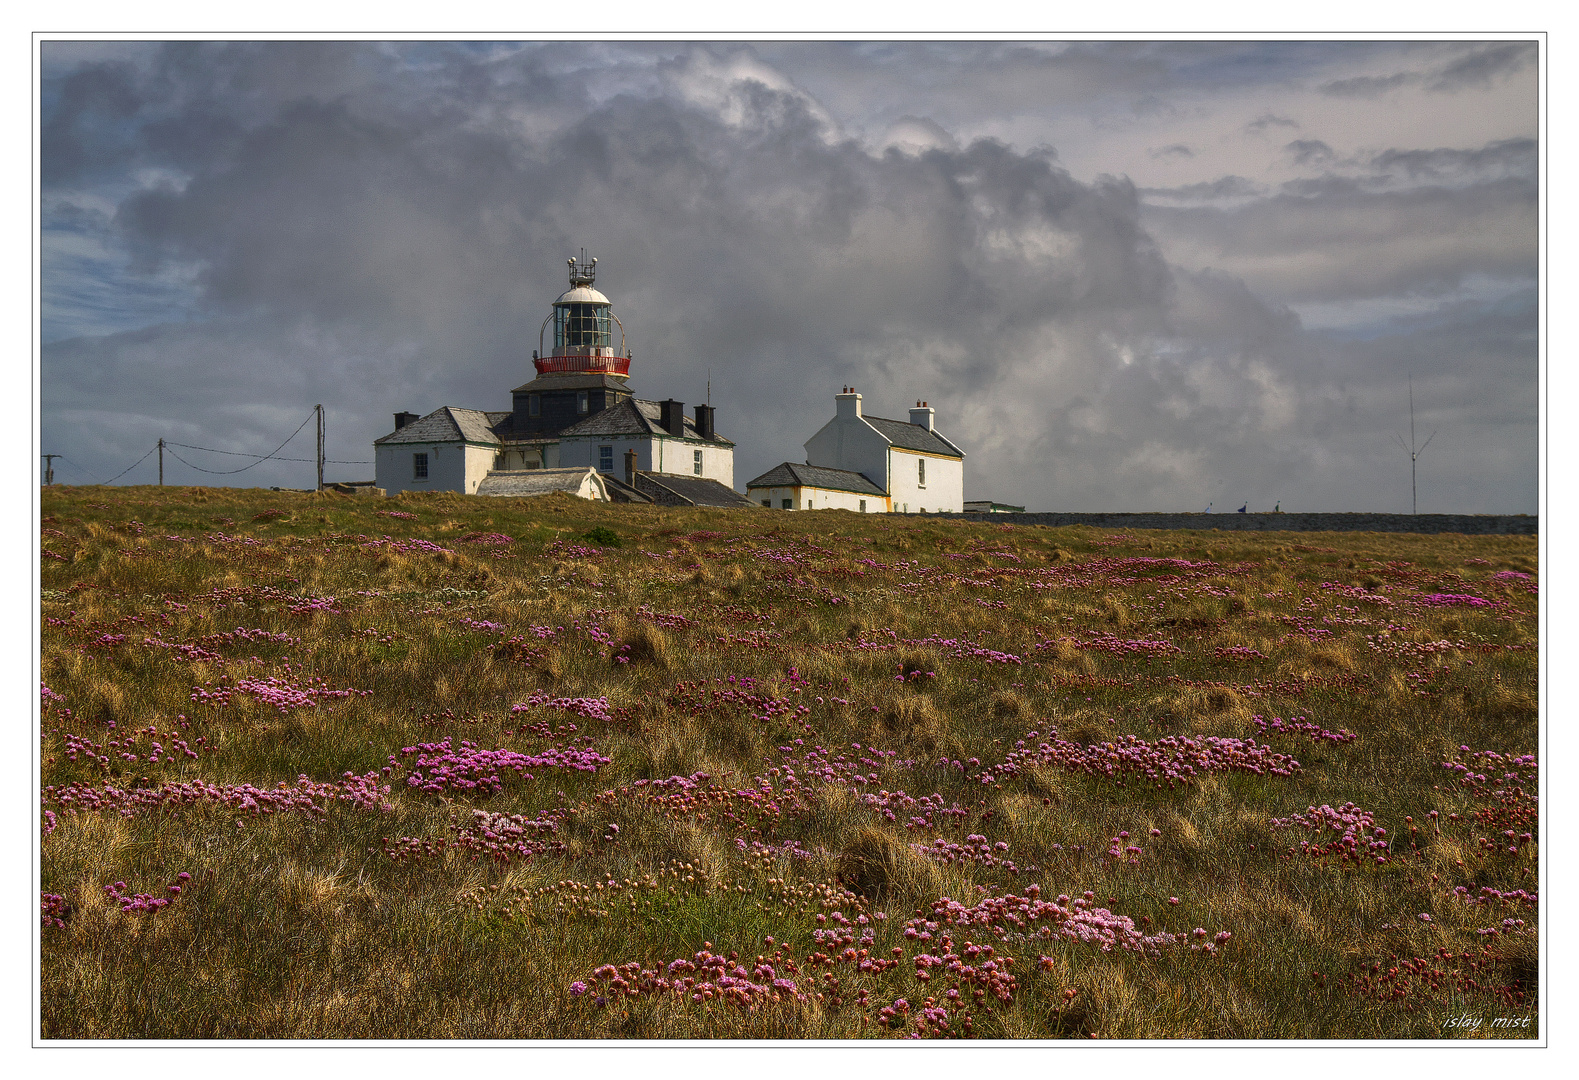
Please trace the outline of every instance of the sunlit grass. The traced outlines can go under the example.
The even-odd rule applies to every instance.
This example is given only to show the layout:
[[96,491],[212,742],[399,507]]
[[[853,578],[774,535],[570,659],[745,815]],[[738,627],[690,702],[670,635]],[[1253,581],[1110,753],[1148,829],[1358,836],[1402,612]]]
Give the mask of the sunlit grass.
[[[43,1034],[71,1038],[892,1038],[912,1034],[1007,1038],[1404,1038],[1537,1036],[1536,1025],[1493,1031],[1491,1018],[1536,1016],[1537,964],[1537,749],[1536,550],[1534,537],[1172,532],[1107,533],[846,514],[701,511],[434,495],[381,500],[218,489],[51,489],[44,494],[43,577],[43,891],[64,914],[43,931]],[[1038,896],[1038,920],[927,930],[938,902]],[[1330,835],[1283,824],[1312,807],[1352,804],[1367,813],[1354,858]],[[1151,954],[1081,938],[1085,921],[1154,939]],[[150,913],[127,911],[105,889],[169,901]],[[1442,1027],[1464,1013],[1487,1018],[1478,1030]]]

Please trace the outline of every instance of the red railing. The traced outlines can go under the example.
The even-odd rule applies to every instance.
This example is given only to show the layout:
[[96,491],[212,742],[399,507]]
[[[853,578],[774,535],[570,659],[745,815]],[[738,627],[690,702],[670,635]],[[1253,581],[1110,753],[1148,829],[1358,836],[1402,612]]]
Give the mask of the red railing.
[[605,373],[627,377],[630,361],[630,357],[607,355],[580,355],[573,354],[541,357],[533,361],[538,374],[574,372]]

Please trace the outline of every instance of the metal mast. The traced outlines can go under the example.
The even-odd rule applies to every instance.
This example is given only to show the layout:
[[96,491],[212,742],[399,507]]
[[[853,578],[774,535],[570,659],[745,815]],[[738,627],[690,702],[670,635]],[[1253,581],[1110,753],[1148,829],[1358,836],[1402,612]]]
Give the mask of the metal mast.
[[1410,456],[1411,466],[1411,484],[1412,514],[1417,515],[1416,463],[1418,458],[1437,432],[1435,428],[1423,445],[1415,446],[1415,432],[1414,413],[1412,395],[1412,373],[1409,378],[1410,436],[1409,443],[1405,446],[1400,436],[1394,437]]

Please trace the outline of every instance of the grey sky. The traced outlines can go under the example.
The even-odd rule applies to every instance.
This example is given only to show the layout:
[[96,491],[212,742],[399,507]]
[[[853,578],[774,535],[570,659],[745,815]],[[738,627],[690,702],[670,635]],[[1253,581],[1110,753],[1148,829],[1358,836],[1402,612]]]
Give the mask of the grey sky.
[[[1421,512],[1535,512],[1537,501],[1537,82],[1533,42],[712,43],[45,43],[43,50],[43,450],[66,455],[59,481],[105,480],[138,459],[157,438],[238,451],[269,451],[321,400],[329,413],[330,458],[365,460],[397,409],[508,408],[570,255],[586,247],[628,333],[638,395],[701,401],[710,372],[720,431],[737,440],[737,485],[787,458],[828,418],[840,386],[859,386],[870,412],[900,418],[917,397],[937,407],[939,427],[967,451],[967,496],[1066,510],[1216,509],[1408,510],[1406,378],[1412,375],[1420,435],[1441,429],[1420,465]],[[166,481],[308,485],[311,466],[268,463],[226,480],[166,459]],[[243,460],[181,450],[202,468],[236,468]],[[330,478],[371,478],[371,466],[330,466]],[[151,482],[151,460],[122,482]],[[312,456],[306,431],[287,455]]]

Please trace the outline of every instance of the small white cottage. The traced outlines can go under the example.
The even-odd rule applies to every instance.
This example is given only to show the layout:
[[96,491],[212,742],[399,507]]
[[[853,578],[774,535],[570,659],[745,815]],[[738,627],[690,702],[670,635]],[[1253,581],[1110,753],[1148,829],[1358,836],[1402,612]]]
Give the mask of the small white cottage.
[[784,463],[747,483],[748,497],[761,505],[777,509],[847,509],[859,512],[961,512],[963,508],[963,452],[934,428],[934,409],[919,400],[906,422],[864,415],[861,395],[850,387],[836,397],[836,416],[805,443],[806,464]]

